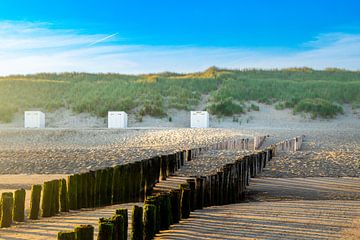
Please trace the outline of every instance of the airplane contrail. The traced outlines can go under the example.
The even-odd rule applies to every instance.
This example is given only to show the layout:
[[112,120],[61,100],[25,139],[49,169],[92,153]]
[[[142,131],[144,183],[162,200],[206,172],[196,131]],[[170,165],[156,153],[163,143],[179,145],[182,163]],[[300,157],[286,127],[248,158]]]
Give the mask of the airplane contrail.
[[112,34],[101,39],[95,41],[89,44],[88,46],[92,46],[96,44],[104,41],[117,35],[119,34],[117,33],[113,33],[115,34]]

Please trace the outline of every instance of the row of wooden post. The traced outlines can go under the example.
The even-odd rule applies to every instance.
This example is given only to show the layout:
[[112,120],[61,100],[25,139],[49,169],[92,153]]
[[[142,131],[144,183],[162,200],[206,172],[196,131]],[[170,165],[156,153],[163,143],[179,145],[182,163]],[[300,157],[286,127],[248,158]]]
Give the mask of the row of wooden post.
[[24,189],[20,189],[13,192],[15,193],[10,192],[6,192],[2,193],[1,197],[0,206],[0,227],[10,227],[13,221],[19,222],[23,222],[25,219],[25,195],[26,193]]
[[[126,240],[128,237],[128,209],[117,209],[114,214],[114,215],[109,218],[100,218],[98,224],[98,240]],[[91,225],[79,225],[72,230],[62,231],[58,232],[57,239],[60,240],[94,240],[94,227]]]
[[303,143],[303,141],[305,137],[306,136],[302,135],[294,138],[288,139],[275,144],[274,143],[275,148],[275,152],[283,152],[296,151],[300,150]]
[[[178,189],[173,189],[169,191],[159,193],[147,197],[144,202],[144,221],[143,230],[138,230],[144,233],[143,237],[131,239],[151,239],[161,230],[169,229],[170,225],[178,223],[181,219],[185,219],[189,217],[191,212],[209,206],[227,204],[238,202],[244,199],[246,185],[248,185],[250,177],[254,177],[263,170],[267,163],[272,157],[273,146],[268,149],[249,155],[237,160],[233,163],[224,166],[215,174],[204,176],[189,177],[186,181],[186,183],[180,184]],[[148,215],[155,216],[152,220],[147,218]],[[149,214],[148,211],[154,211]]]
[[[144,202],[144,207],[134,206],[132,217],[132,226],[131,239],[135,240],[152,239],[161,230],[169,229],[170,225],[178,223],[181,219],[185,219],[189,217],[191,212],[204,207],[234,203],[244,200],[246,187],[249,183],[249,179],[257,176],[266,166],[267,162],[271,160],[278,145],[272,145],[264,150],[242,157],[234,162],[221,167],[216,174],[204,176],[197,176],[187,179],[186,183],[180,185],[178,189],[173,189],[168,192],[164,192],[153,195],[147,195]],[[187,151],[178,162],[174,156],[161,156],[159,163],[159,174],[155,177],[165,180],[167,176],[171,175],[182,165],[184,160],[190,160],[210,148],[200,148]],[[115,224],[108,220],[100,220],[98,240],[109,239],[109,236],[115,234]],[[214,149],[229,148],[239,146],[233,143],[229,145],[215,146]],[[112,239],[127,239],[125,238],[116,238],[113,235]]]
[[[245,139],[233,138],[208,146],[185,150],[166,155],[158,156],[140,161],[88,172],[70,175],[67,179],[59,179],[47,181],[42,185],[33,185],[31,191],[29,219],[35,220],[41,217],[50,217],[62,212],[67,212],[70,210],[78,210],[82,208],[91,208],[121,203],[144,201],[145,195],[150,195],[154,186],[160,179],[165,180],[167,176],[172,175],[184,165],[184,161],[189,161],[203,152],[212,149],[216,150],[225,149],[247,149],[249,146],[249,139]],[[25,190],[20,190],[15,192],[15,199],[12,193],[3,193],[0,202],[0,227],[9,227],[13,221],[24,221]]]

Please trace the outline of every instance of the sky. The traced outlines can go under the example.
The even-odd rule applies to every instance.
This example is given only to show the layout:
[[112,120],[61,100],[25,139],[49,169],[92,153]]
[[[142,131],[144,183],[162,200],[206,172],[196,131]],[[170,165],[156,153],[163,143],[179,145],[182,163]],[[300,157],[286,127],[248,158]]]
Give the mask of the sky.
[[215,1],[165,0],[147,1],[143,0],[99,1],[76,1],[2,0],[0,7],[0,75],[74,71],[91,72],[148,73],[168,71],[183,72],[201,71],[211,66],[236,69],[251,68],[262,68],[267,69],[305,66],[320,69],[335,67],[360,71],[360,1],[342,0],[327,1],[323,0],[267,0],[254,0],[250,1],[230,0]]

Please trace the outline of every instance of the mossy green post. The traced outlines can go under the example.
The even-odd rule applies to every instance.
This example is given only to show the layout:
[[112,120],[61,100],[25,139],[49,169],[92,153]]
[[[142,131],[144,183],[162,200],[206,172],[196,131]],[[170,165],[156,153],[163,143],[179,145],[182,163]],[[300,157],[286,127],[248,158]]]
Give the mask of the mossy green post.
[[56,191],[55,186],[56,188],[55,183],[55,181],[53,180],[50,181],[51,187],[51,195],[50,212],[50,216],[54,216],[55,215],[56,201],[56,194],[55,196]]
[[60,182],[60,195],[59,193],[60,201],[60,211],[63,212],[69,212],[69,200],[67,188],[67,184],[65,179],[61,179]]
[[35,220],[39,219],[40,207],[40,203],[42,187],[41,185],[33,185],[31,190],[30,207],[30,213],[29,218],[33,220]]
[[136,162],[132,164],[132,183],[132,195],[131,200],[135,202],[136,201],[138,201],[138,195],[139,189],[140,183],[139,185],[140,174],[138,162]]
[[87,208],[88,206],[88,190],[89,192],[88,185],[88,173],[84,173],[80,174],[80,175],[82,186],[81,194],[82,192],[81,199],[81,208]]
[[95,180],[94,197],[94,205],[95,207],[99,207],[100,205],[101,187],[102,173],[102,170],[97,170],[95,173]]
[[52,213],[52,217],[60,212],[60,180],[58,179],[54,180],[53,181],[53,200]]
[[181,190],[179,189],[173,189],[170,191],[171,205],[172,213],[172,217],[173,223],[179,223],[179,222],[181,218]]
[[107,176],[106,193],[106,200],[105,204],[107,205],[111,205],[112,203],[113,195],[112,197],[113,177],[113,167],[109,167],[111,168],[107,168]]
[[69,204],[69,209],[72,210],[76,210],[78,209],[77,205],[77,187],[76,176],[74,175],[70,175],[72,176],[68,176],[68,186]]
[[130,176],[129,172],[130,170],[130,164],[128,163],[124,165],[123,166],[123,170],[121,175],[122,189],[122,199],[121,203],[124,203],[129,202],[130,196],[129,192],[130,186],[129,178]]
[[161,211],[160,207],[161,205],[160,200],[160,195],[155,195],[157,196],[149,196],[144,202],[144,204],[151,204],[156,206],[156,232],[157,234],[160,230],[161,220]]
[[57,240],[75,240],[75,232],[73,231],[60,231],[59,233],[58,231]]
[[0,200],[1,206],[0,223],[0,227],[3,228],[10,227],[12,223],[13,215],[12,216],[13,210],[13,194],[9,192],[5,192],[7,193],[2,193],[1,202]]
[[83,205],[84,196],[82,195],[84,194],[83,191],[84,191],[83,184],[83,174],[75,174],[75,178],[77,183],[77,209],[81,209]]
[[190,207],[191,211],[194,211],[196,208],[196,184],[195,179],[187,179],[187,182],[190,189]]
[[129,163],[128,165],[127,163],[127,167],[126,182],[127,184],[126,189],[127,187],[126,194],[127,192],[126,197],[127,198],[126,202],[132,202],[134,198],[134,189],[135,181],[134,183],[135,174],[134,165],[133,163]]
[[99,222],[99,230],[97,240],[113,240],[112,235],[113,237],[113,233],[114,225],[112,223],[106,222]]
[[121,203],[120,202],[120,186],[121,182],[120,181],[121,167],[122,166],[118,165],[114,167],[113,172],[112,190],[113,200],[113,204]]
[[145,240],[149,240],[153,239],[156,233],[156,206],[152,204],[145,204],[144,207],[144,238]]
[[100,199],[99,197],[100,206],[102,206],[106,205],[107,191],[107,180],[108,176],[107,171],[106,169],[102,169],[101,171],[100,188]]
[[113,224],[113,232],[112,239],[115,240],[125,240],[127,239],[127,235],[125,236],[124,232],[124,228],[125,224],[123,216],[118,214],[114,214],[111,218],[101,218],[99,219],[99,223],[101,223],[105,222]]
[[25,189],[18,189],[20,190],[16,190],[14,196],[14,201],[13,216],[13,220],[19,222],[23,222],[25,219],[25,196],[26,194]]
[[95,206],[95,177],[95,173],[94,171],[90,171],[88,174],[88,189],[89,193],[88,198],[88,207],[90,208],[94,208]]
[[42,217],[49,217],[53,215],[51,215],[52,205],[53,185],[52,181],[48,181],[43,183],[43,189],[42,206],[41,204],[42,212]]
[[143,240],[143,208],[135,205],[133,208],[132,213],[132,227],[131,236],[131,240]]
[[74,229],[75,235],[75,239],[78,240],[93,240],[94,238],[94,227],[91,225],[79,225],[81,226],[76,226]]
[[191,191],[188,185],[186,184],[182,184],[180,185],[181,191],[181,218],[184,219],[188,218],[190,215],[191,208],[190,207],[190,197]]
[[160,165],[161,165],[160,174],[160,179],[162,180],[166,180],[167,174],[167,156],[161,156]]
[[[113,236],[113,240],[125,240],[127,239],[127,235],[125,238],[125,221],[122,215],[115,215],[111,217],[111,221],[113,222],[114,226]],[[126,224],[127,226],[127,221]]]
[[144,201],[144,200],[146,196],[146,187],[148,179],[147,174],[151,171],[150,168],[147,168],[147,163],[149,163],[149,160],[142,160],[140,163],[140,170],[141,174],[140,183],[139,200],[140,201]]
[[160,195],[160,230],[165,230],[169,229],[169,228],[172,223],[172,218],[171,203],[170,198],[168,193],[165,193]]
[[118,188],[119,194],[118,198],[118,203],[125,203],[126,201],[126,194],[127,196],[126,187],[127,183],[126,176],[126,165],[120,165],[119,168],[119,173]]
[[117,209],[116,211],[116,215],[119,215],[123,217],[124,223],[124,227],[123,234],[124,232],[123,239],[127,239],[128,233],[128,210],[124,208],[120,208],[122,209]]

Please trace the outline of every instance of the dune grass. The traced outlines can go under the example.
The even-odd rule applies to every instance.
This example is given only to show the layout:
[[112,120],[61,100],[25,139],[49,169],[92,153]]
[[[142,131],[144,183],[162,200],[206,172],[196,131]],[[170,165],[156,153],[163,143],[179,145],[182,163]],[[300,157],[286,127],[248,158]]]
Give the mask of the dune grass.
[[[314,117],[331,118],[342,112],[340,104],[349,103],[357,106],[360,102],[360,72],[331,69],[319,71],[308,68],[301,68],[277,70],[229,70],[212,67],[203,72],[188,74],[167,73],[141,75],[70,73],[55,74],[45,73],[32,75],[0,77],[0,122],[8,122],[12,120],[14,113],[30,109],[38,109],[46,112],[55,110],[62,107],[78,112],[87,112],[97,116],[105,117],[108,110],[121,110],[131,112],[141,116],[149,115],[159,117],[166,117],[168,109],[190,110],[198,105],[203,95],[211,95],[206,107],[212,114],[229,116],[243,113],[245,101],[256,101],[269,104],[276,103],[277,108],[293,108],[295,113],[302,112],[308,112]],[[258,108],[254,105],[249,108],[256,111]]]

